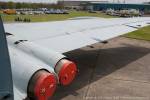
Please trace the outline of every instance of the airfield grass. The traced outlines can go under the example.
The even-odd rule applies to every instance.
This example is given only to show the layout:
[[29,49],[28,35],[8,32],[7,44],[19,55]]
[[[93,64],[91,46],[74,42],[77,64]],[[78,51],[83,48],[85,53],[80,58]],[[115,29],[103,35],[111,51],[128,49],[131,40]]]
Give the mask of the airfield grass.
[[126,34],[125,37],[137,39],[145,40],[150,41],[150,25],[146,27],[145,27],[133,32]]
[[2,14],[4,12],[0,10],[0,14]]
[[4,22],[14,22],[14,20],[16,17],[25,18],[30,18],[32,22],[37,22],[52,21],[64,20],[66,19],[76,17],[86,16],[99,17],[108,18],[112,18],[112,16],[109,16],[103,13],[97,12],[99,13],[90,13],[86,11],[70,11],[70,13],[68,14],[51,14],[37,15],[11,15],[1,14]]

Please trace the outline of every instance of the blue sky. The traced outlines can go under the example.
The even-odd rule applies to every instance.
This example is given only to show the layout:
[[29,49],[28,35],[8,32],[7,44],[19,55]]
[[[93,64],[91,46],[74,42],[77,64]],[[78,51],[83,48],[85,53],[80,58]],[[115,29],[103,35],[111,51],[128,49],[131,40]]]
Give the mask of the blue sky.
[[[43,2],[43,3],[53,3],[53,2],[57,2],[57,0],[0,0],[0,1],[15,1],[15,2]],[[126,1],[126,3],[142,3],[142,2],[150,2],[150,0],[125,0]],[[112,2],[113,0],[107,0]],[[123,2],[124,0],[119,0],[119,1],[122,1]],[[98,1],[98,0],[93,0],[93,1]],[[115,1],[117,2],[118,0],[114,0]],[[105,0],[102,0],[102,1],[105,1]],[[84,2],[85,0],[83,0]],[[91,2],[92,0],[90,0]],[[79,0],[78,0],[79,1]],[[81,0],[82,1],[82,0]],[[100,0],[99,0],[100,1]]]

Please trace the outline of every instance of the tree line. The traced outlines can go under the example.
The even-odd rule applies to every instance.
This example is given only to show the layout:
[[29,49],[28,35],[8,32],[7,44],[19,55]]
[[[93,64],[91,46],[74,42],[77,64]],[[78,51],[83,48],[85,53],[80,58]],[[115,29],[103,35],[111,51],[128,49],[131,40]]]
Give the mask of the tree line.
[[0,2],[0,9],[15,9],[28,8],[36,9],[39,8],[53,8],[57,9],[60,8],[58,9],[63,8],[63,5],[60,3],[55,4],[41,3],[28,3],[22,2],[24,3],[16,2]]

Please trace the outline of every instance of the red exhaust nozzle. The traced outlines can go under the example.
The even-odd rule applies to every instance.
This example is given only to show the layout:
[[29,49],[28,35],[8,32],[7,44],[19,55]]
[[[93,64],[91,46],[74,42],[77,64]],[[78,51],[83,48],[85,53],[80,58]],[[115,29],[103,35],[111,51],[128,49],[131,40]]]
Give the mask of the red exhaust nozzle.
[[29,84],[28,90],[28,94],[30,98],[34,98],[36,100],[48,100],[54,93],[56,89],[57,82],[55,76],[52,74],[44,70],[39,70],[41,71],[36,72],[32,78]]
[[66,59],[63,59],[57,64],[56,69],[55,69],[58,74],[60,84],[65,86],[70,84],[73,80],[75,77],[77,73],[77,67],[75,63]]

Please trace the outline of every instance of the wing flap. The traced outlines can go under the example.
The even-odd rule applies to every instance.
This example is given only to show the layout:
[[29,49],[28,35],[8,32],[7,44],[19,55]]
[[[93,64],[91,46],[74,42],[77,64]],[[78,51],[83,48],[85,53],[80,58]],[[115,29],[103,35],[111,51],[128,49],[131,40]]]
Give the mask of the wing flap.
[[139,28],[144,27],[149,25],[145,20],[144,22],[140,22],[136,23],[124,24],[127,26],[135,28]]
[[85,46],[89,44],[93,44],[97,42],[97,41],[88,37],[81,33],[77,33],[79,34],[75,34],[69,35],[61,36],[53,38],[44,39],[37,41],[31,41],[39,45],[41,45],[47,48],[55,50],[55,51],[63,53],[69,51]]
[[107,28],[91,30],[86,31],[82,32],[78,32],[74,34],[66,35],[53,38],[44,39],[36,41],[31,41],[42,46],[47,47],[45,48],[50,48],[58,52],[61,52],[62,53],[70,51],[76,49],[83,47],[87,45],[90,45],[95,43],[100,42],[116,37],[120,35],[122,35],[129,32],[137,30],[134,28],[123,25],[121,26],[116,26]]

